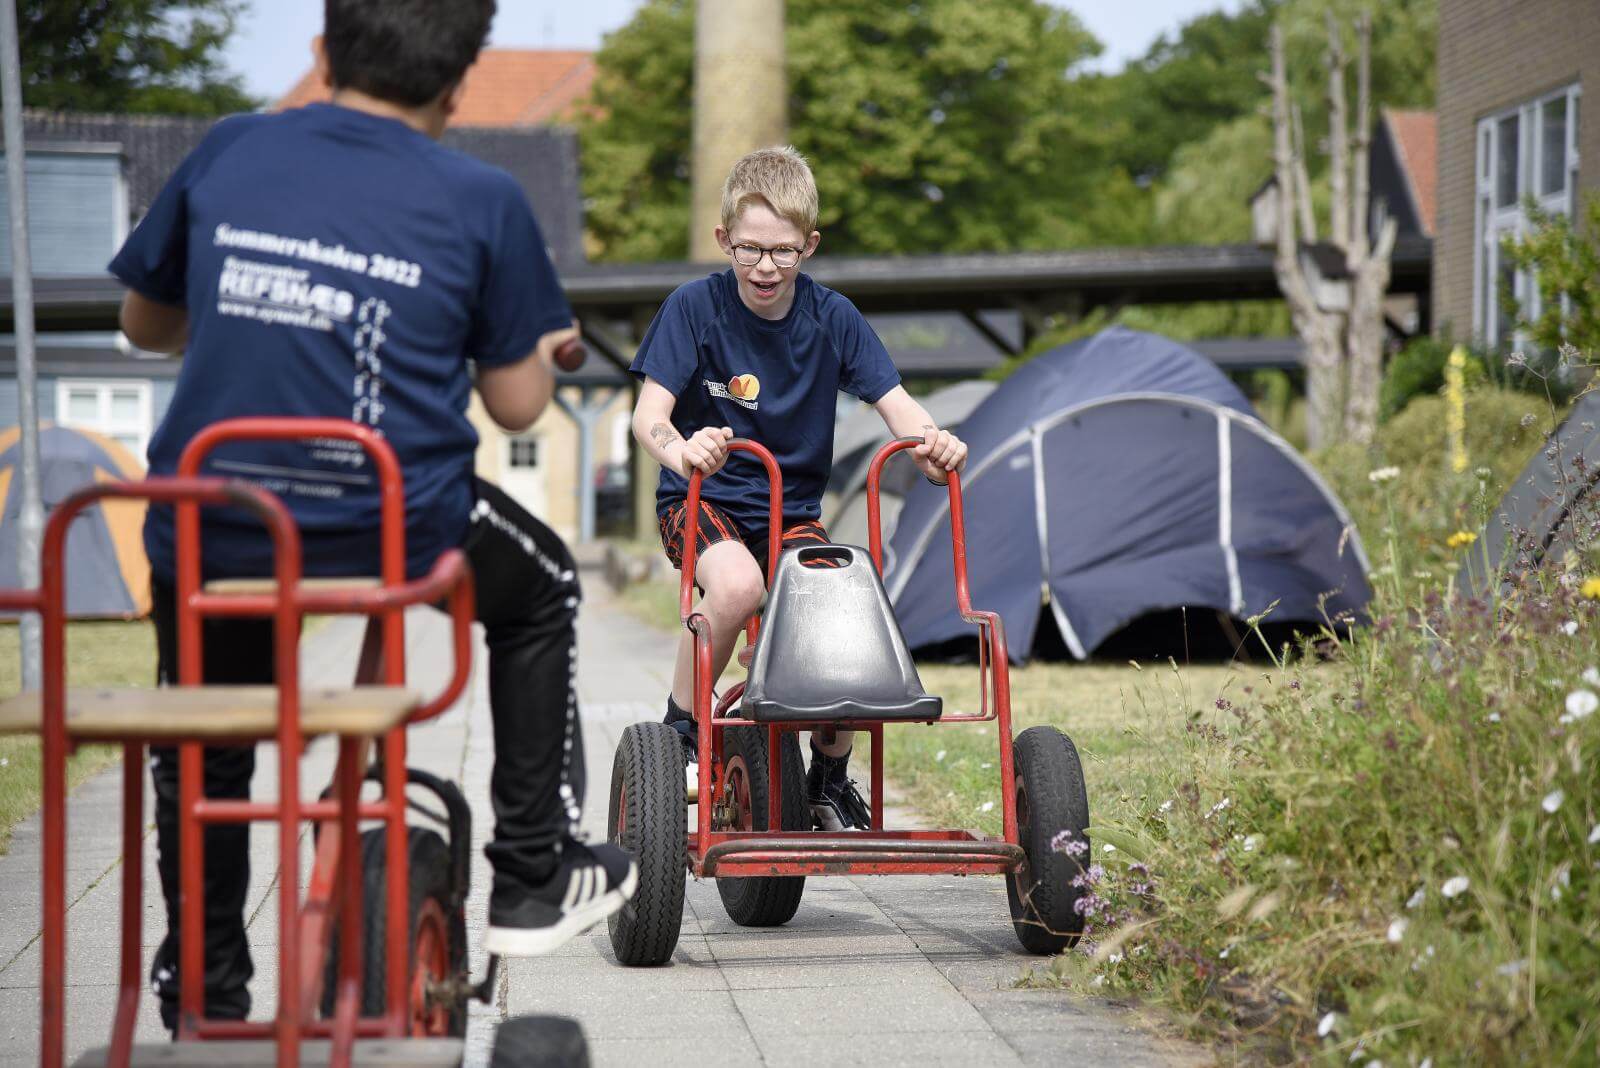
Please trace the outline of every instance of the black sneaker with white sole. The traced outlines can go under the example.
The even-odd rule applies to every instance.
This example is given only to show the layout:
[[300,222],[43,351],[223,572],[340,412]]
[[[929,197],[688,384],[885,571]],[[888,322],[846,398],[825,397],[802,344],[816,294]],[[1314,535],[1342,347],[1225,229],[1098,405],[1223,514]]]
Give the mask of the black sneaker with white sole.
[[512,877],[497,873],[491,898],[489,923],[484,942],[485,952],[510,957],[546,955],[616,912],[632,897],[638,882],[638,867],[630,854],[615,845],[582,843],[570,840],[564,844],[555,873],[543,886],[529,887]]
[[847,774],[849,754],[838,757],[828,757],[813,745],[811,765],[807,777],[807,798],[811,811],[814,829],[831,832],[854,829],[868,829],[871,824],[871,810]]

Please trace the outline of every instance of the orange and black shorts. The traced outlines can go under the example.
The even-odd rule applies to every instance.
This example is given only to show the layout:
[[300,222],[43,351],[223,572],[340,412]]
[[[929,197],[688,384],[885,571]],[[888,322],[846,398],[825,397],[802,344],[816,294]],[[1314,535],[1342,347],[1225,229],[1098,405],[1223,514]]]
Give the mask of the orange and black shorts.
[[[747,530],[711,502],[701,499],[696,546],[697,558],[712,545],[724,541],[738,541],[744,544],[755,558],[765,575],[768,562],[768,528],[764,526]],[[659,514],[658,521],[660,537],[668,558],[677,570],[682,568],[687,502],[677,501]],[[809,544],[829,544],[830,540],[823,526],[815,520],[797,520],[786,524],[781,536],[781,548],[785,550]],[[827,566],[836,566],[833,561],[826,561]]]

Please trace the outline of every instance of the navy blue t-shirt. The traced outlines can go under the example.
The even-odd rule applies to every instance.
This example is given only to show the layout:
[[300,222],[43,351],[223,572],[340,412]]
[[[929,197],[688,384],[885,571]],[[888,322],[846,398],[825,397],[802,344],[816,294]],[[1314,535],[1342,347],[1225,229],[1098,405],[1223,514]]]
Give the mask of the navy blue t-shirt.
[[[471,387],[468,359],[486,367],[512,364],[530,355],[542,334],[569,326],[572,318],[526,196],[510,174],[439,145],[404,123],[333,105],[318,104],[280,113],[241,116],[221,121],[175,173],[109,267],[124,284],[152,300],[188,309],[189,337],[173,400],[148,449],[151,474],[172,474],[183,449],[202,427],[224,418],[258,415],[341,417],[376,428],[396,451],[405,475],[408,571],[416,575],[464,537],[473,500],[471,476],[477,436],[466,415]],[[206,473],[249,479],[282,496],[305,534],[307,574],[373,574],[377,568],[378,493],[369,462],[354,443],[321,441],[225,446]],[[238,512],[207,509],[202,532],[206,577],[270,574],[271,547],[258,522]],[[145,547],[157,576],[173,576],[173,511],[152,507],[145,524]]]
[[[684,284],[668,297],[649,329],[629,370],[650,377],[676,396],[672,424],[685,439],[703,427],[730,427],[736,436],[755,440],[773,452],[783,477],[785,520],[816,519],[831,466],[837,395],[842,390],[874,404],[901,381],[881,341],[852,302],[801,273],[796,279],[793,306],[782,320],[768,320],[753,313],[740,298],[732,269]],[[702,493],[748,530],[765,529],[769,513],[769,487],[764,467],[748,453],[738,453],[715,475],[705,481]],[[687,480],[663,467],[656,492],[659,512],[687,494]]]

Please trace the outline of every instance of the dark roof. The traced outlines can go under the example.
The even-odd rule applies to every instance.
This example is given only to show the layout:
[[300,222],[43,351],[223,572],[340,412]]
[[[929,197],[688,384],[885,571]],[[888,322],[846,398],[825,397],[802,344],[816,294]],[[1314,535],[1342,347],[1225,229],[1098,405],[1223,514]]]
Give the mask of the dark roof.
[[[1015,307],[1015,303],[1074,297],[1084,309],[1110,304],[1169,303],[1281,298],[1273,268],[1273,251],[1252,245],[1220,245],[1079,249],[1057,251],[880,256],[818,257],[807,265],[807,274],[845,295],[865,313],[938,310],[985,311]],[[621,319],[659,304],[678,286],[719,268],[715,264],[678,262],[614,264],[591,263],[562,273],[562,280],[579,315],[600,314]],[[1390,293],[1427,293],[1431,285],[1432,242],[1413,235],[1398,240],[1391,261]]]
[[[557,265],[567,267],[584,263],[576,133],[558,127],[466,128],[447,129],[442,143],[510,172],[526,191]],[[176,116],[120,115],[30,111],[24,113],[24,134],[28,144],[63,143],[120,144],[125,159],[130,214],[136,220],[142,217],[171,174],[217,120]]]
[[572,129],[549,126],[509,128],[463,127],[446,129],[443,144],[512,173],[527,194],[556,264],[563,268],[585,263],[579,170],[579,151],[576,133]]

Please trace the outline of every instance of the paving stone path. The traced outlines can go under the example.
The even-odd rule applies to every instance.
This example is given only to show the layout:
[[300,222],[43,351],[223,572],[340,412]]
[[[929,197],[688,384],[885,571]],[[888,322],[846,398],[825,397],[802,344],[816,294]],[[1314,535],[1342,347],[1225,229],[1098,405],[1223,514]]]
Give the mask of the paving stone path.
[[[1012,1064],[1189,1065],[1208,1063],[1204,1053],[1142,1029],[1118,1009],[1048,990],[1014,989],[1014,981],[1034,959],[1021,953],[1010,928],[1002,879],[927,876],[811,879],[797,917],[781,929],[743,929],[728,921],[712,883],[690,883],[681,941],[670,965],[630,970],[615,963],[603,925],[551,957],[513,962],[502,974],[494,1006],[474,1006],[469,1033],[468,1068],[487,1066],[494,1028],[507,1014],[559,1013],[582,1021],[595,1065],[748,1065],[1008,1065]],[[69,808],[69,1057],[106,1040],[113,1011],[120,862],[117,837],[120,773],[114,768],[80,787]],[[671,664],[672,637],[633,620],[606,597],[599,575],[592,575],[580,630],[580,676],[589,784],[584,827],[595,838],[603,837],[607,786],[617,737],[631,721],[658,718]],[[37,1064],[40,827],[37,815],[17,827],[9,854],[0,858],[0,1068]],[[490,829],[487,800],[492,738],[481,653],[471,693],[454,709],[411,734],[411,763],[460,780],[475,811],[473,893],[467,910],[472,963],[480,975],[489,872],[480,848]],[[276,930],[275,833],[255,829],[249,916],[257,970],[254,1017],[272,1012]],[[326,685],[348,680],[360,635],[358,623],[338,620],[316,631],[301,651],[307,680]],[[409,617],[408,638],[413,684],[425,688],[446,673],[449,654],[442,617],[423,611]],[[163,928],[150,835],[146,840],[145,966]],[[332,747],[319,741],[303,765],[306,783],[325,783],[332,767]],[[264,746],[255,783],[257,797],[273,795],[275,755]],[[138,1034],[144,1042],[162,1037],[152,998],[145,1007]]]

